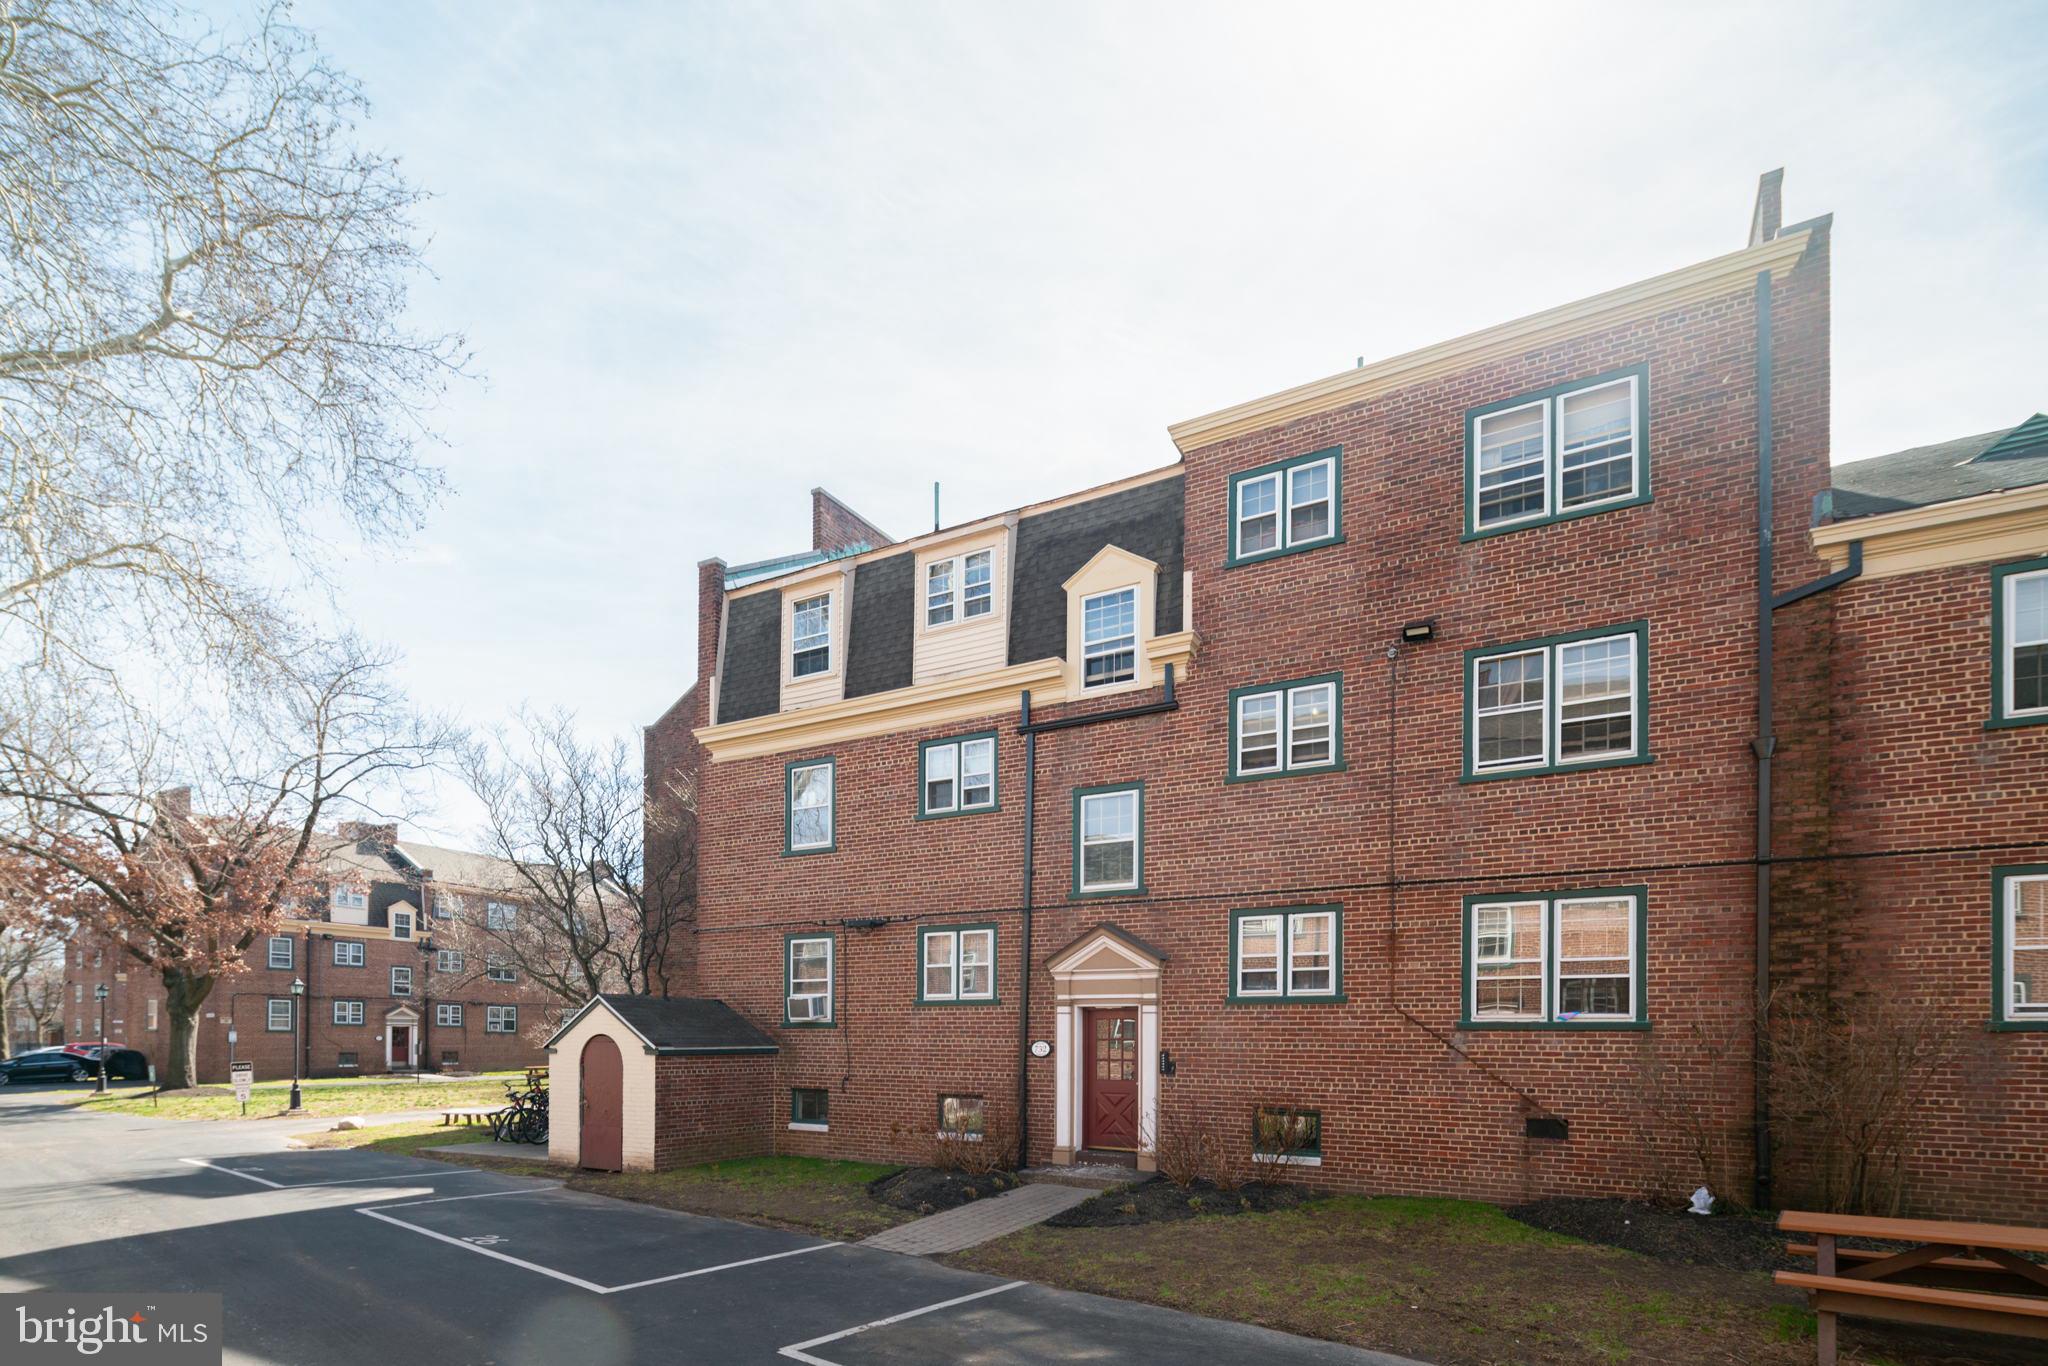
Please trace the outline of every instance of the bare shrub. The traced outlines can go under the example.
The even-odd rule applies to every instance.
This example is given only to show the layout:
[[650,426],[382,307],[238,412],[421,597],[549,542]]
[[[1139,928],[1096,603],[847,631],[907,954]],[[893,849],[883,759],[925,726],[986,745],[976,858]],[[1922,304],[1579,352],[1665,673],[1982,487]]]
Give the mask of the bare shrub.
[[1639,1140],[1656,1173],[1656,1193],[1669,1199],[1688,1194],[1697,1185],[1727,1189],[1727,1156],[1732,1142],[1726,1114],[1718,1111],[1708,1062],[1717,1062],[1728,1052],[1726,1044],[1711,1038],[1697,1021],[1644,1037],[1637,1076]]
[[956,1172],[968,1177],[981,1177],[1014,1169],[1015,1136],[1001,1115],[991,1110],[984,1114],[979,1134],[935,1131],[926,1146],[926,1165],[938,1170]]
[[1186,1189],[1202,1178],[1217,1182],[1217,1174],[1230,1164],[1225,1145],[1214,1128],[1195,1115],[1182,1113],[1162,1119],[1153,1143],[1154,1155],[1160,1174],[1177,1188]]

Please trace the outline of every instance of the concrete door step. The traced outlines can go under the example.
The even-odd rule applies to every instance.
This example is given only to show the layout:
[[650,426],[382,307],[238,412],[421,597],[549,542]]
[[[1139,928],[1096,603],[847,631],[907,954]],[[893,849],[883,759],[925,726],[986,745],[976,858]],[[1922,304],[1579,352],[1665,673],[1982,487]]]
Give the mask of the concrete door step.
[[922,1256],[963,1250],[1033,1226],[1090,1197],[1090,1190],[1069,1186],[1042,1184],[1025,1186],[899,1226],[865,1240],[862,1245],[882,1250]]
[[1152,1174],[1138,1172],[1133,1167],[1111,1164],[1077,1164],[1038,1167],[1023,1169],[1018,1174],[1023,1182],[1073,1186],[1095,1191],[1110,1189],[1151,1179]]

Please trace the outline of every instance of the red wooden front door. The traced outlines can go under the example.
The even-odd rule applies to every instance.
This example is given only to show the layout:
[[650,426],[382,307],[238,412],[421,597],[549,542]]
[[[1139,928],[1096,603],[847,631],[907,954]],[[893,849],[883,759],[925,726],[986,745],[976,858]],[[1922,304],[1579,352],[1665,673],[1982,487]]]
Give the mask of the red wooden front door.
[[402,1025],[389,1026],[390,1040],[390,1054],[389,1065],[395,1068],[406,1068],[412,1065],[410,1027]]
[[1138,1019],[1135,1010],[1096,1009],[1085,1012],[1086,1064],[1083,1145],[1095,1149],[1134,1151],[1138,1148]]
[[580,1124],[579,1165],[584,1168],[614,1171],[622,1169],[622,1058],[616,1043],[608,1036],[596,1035],[587,1042],[580,1061]]

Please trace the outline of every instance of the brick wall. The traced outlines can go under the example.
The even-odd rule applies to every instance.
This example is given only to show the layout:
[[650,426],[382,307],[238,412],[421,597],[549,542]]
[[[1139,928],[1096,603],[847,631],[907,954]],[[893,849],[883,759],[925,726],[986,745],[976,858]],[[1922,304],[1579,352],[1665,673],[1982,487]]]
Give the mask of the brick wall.
[[655,1060],[655,1164],[657,1169],[771,1152],[775,1101],[775,1070],[773,1057],[660,1056]]

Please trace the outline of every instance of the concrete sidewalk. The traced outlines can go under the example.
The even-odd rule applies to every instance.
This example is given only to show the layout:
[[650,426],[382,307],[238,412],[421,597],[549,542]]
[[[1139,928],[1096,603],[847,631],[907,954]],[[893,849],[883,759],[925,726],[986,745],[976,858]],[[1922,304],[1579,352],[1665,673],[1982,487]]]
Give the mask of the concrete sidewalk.
[[866,1240],[860,1245],[879,1250],[921,1256],[960,1251],[1033,1226],[1099,1193],[1087,1188],[1052,1184],[1029,1184],[1008,1192],[893,1228]]

